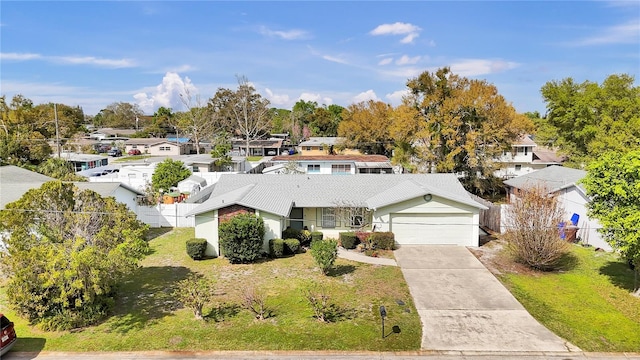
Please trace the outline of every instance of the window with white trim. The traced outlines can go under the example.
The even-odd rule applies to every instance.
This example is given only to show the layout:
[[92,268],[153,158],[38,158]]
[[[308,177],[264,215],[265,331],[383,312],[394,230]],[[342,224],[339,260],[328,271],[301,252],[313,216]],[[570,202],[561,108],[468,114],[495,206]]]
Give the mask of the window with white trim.
[[351,165],[349,164],[332,164],[332,174],[350,174],[351,172]]
[[335,228],[336,224],[336,218],[335,209],[333,208],[322,208],[322,227],[325,228]]
[[307,165],[307,173],[320,173],[320,165],[318,164],[311,164]]

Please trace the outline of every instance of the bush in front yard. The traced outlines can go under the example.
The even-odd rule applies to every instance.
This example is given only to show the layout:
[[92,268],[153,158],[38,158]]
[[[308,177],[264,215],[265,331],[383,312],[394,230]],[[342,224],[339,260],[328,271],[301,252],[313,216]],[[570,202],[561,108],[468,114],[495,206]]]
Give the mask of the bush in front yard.
[[386,250],[391,250],[395,249],[395,238],[393,232],[372,232],[369,238],[369,241],[373,249]]
[[322,272],[326,275],[332,266],[335,261],[337,257],[337,248],[338,244],[337,240],[333,239],[329,239],[325,240],[321,240],[312,242],[310,250],[314,259],[316,263],[320,268]]
[[298,253],[300,249],[300,241],[297,239],[285,239],[284,242],[284,253],[287,255],[294,255]]
[[219,225],[219,242],[224,256],[232,263],[249,263],[257,260],[262,257],[263,239],[265,231],[263,219],[253,214],[246,213],[237,215]]
[[283,239],[272,239],[270,240],[269,241],[269,254],[271,258],[279,258],[283,256],[285,249],[285,243]]
[[187,253],[192,259],[197,260],[202,260],[205,256],[205,252],[207,247],[207,243],[206,239],[200,238],[191,238],[186,241],[186,249]]
[[285,239],[293,238],[296,239],[300,239],[301,233],[301,231],[300,230],[289,227],[287,227],[282,233],[282,238]]
[[323,233],[319,231],[315,231],[311,232],[311,242],[318,240],[322,240],[323,238]]
[[356,235],[356,233],[352,232],[343,232],[339,234],[340,242],[343,248],[348,249],[355,249],[355,248],[359,241]]

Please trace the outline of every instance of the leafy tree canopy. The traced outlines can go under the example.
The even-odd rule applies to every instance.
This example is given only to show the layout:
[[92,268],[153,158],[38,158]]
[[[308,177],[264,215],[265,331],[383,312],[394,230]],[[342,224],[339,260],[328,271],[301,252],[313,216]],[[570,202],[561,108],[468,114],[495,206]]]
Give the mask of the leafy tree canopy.
[[157,165],[152,177],[152,186],[154,191],[160,191],[160,189],[167,191],[172,187],[177,186],[179,182],[191,176],[191,171],[187,169],[182,161],[178,161],[168,158]]
[[538,136],[542,142],[559,147],[562,153],[569,157],[569,162],[580,167],[598,158],[600,154],[609,151],[626,151],[640,148],[640,87],[634,85],[634,78],[626,74],[608,76],[602,84],[588,81],[578,84],[571,78],[546,83],[541,90],[547,109],[547,116],[537,123],[539,130]]
[[606,241],[615,249],[619,251],[631,263],[640,269],[640,150],[635,150],[623,154],[612,152],[607,153],[591,163],[588,167],[587,175],[583,180],[583,184],[591,200],[589,204],[589,215],[598,219],[603,227],[601,231]]
[[2,271],[8,276],[7,295],[9,302],[23,315],[47,329],[67,329],[91,324],[105,316],[114,303],[113,296],[118,282],[135,269],[139,260],[145,255],[148,248],[144,238],[146,228],[125,205],[117,202],[111,197],[103,198],[91,190],[80,190],[72,184],[53,181],[43,184],[42,188],[29,190],[20,200],[7,205],[5,210],[0,213],[0,229],[10,235],[6,237],[7,253],[2,255]]
[[[117,102],[109,105],[94,116],[93,120],[95,127],[104,127],[130,129],[143,128],[146,124],[144,122],[140,123],[140,121],[144,119],[142,111],[138,105],[125,102]],[[138,119],[138,123],[136,123],[136,118]]]
[[[415,170],[422,172],[456,172],[465,174],[464,182],[467,189],[483,192],[483,180],[491,177],[496,168],[494,161],[504,150],[509,150],[513,142],[521,135],[533,130],[533,123],[529,118],[516,112],[514,108],[499,94],[495,86],[482,80],[474,80],[456,75],[445,67],[433,73],[426,71],[407,83],[410,93],[403,101],[404,106],[396,114],[391,131],[403,142],[411,146],[410,158],[419,160]],[[408,152],[407,146],[403,146],[403,154]]]
[[393,140],[390,134],[390,129],[393,119],[393,106],[380,101],[369,100],[369,101],[350,105],[343,111],[342,120],[338,127],[338,135],[345,138],[347,141],[346,146],[358,149],[363,153],[372,154],[380,154],[389,156],[393,147]]

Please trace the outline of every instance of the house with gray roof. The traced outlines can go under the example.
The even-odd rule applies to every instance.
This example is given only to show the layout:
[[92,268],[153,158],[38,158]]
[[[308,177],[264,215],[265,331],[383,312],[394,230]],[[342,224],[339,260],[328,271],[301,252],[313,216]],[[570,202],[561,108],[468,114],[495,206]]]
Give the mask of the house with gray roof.
[[543,186],[549,193],[557,196],[558,200],[565,211],[568,222],[574,214],[578,215],[577,225],[579,229],[577,235],[583,242],[604,250],[611,251],[611,247],[602,237],[598,230],[602,227],[598,220],[589,217],[587,213],[588,211],[588,204],[590,200],[580,182],[587,174],[586,171],[554,165],[517,177],[504,181],[507,188],[508,200],[512,202],[518,199],[518,192],[536,186]]
[[361,174],[350,176],[312,175],[280,175],[224,174],[213,187],[207,188],[208,196],[200,205],[186,215],[195,217],[195,237],[206,238],[209,244],[207,251],[208,255],[219,256],[218,227],[220,220],[241,212],[251,212],[263,218],[265,225],[265,251],[269,239],[280,238],[287,227],[323,232],[324,237],[337,238],[340,232],[362,229],[380,231],[393,231],[397,244],[452,244],[464,246],[477,246],[479,233],[479,211],[487,207],[471,199],[454,174],[399,174],[392,176]]
[[499,169],[495,171],[494,176],[504,179],[508,179],[527,174],[537,170],[542,169],[548,166],[557,165],[561,165],[564,160],[563,156],[560,156],[552,149],[536,144],[530,135],[522,135],[512,146],[511,151],[506,151],[495,161],[500,165]]

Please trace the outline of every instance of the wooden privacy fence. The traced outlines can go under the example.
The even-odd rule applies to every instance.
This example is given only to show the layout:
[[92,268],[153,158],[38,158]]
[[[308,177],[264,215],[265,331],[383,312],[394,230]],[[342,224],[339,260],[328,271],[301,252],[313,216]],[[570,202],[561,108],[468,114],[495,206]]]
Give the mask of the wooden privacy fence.
[[473,200],[489,208],[486,210],[480,210],[479,218],[479,222],[480,226],[485,227],[495,232],[500,233],[501,229],[501,206],[492,203],[475,195],[470,193],[469,195],[471,196]]

